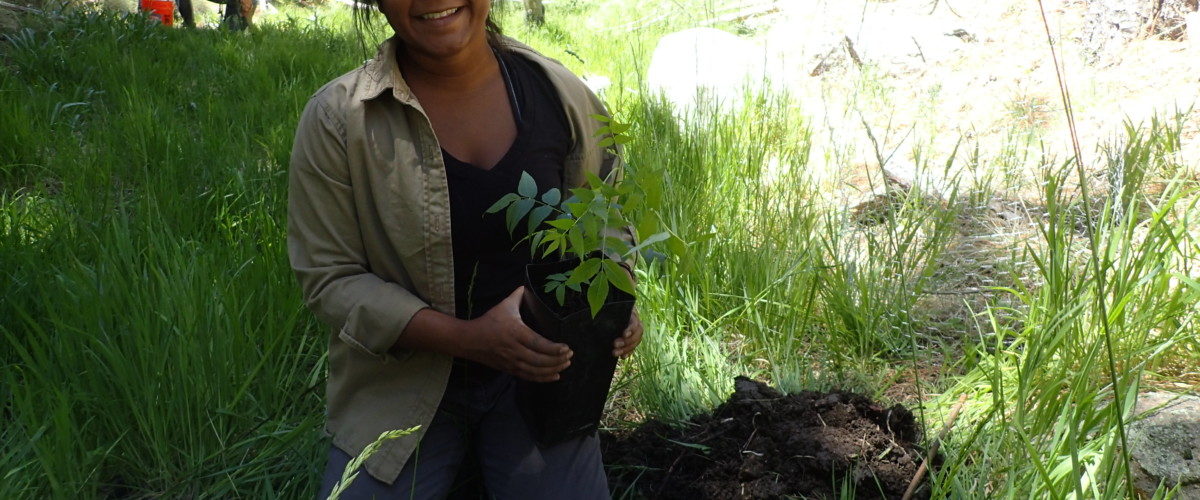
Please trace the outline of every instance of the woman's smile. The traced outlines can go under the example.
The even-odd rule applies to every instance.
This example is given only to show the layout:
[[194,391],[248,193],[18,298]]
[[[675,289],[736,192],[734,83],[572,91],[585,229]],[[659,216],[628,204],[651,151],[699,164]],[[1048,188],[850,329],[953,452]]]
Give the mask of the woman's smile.
[[380,8],[400,39],[404,42],[406,50],[437,58],[451,57],[470,45],[476,44],[480,47],[485,47],[484,27],[489,9],[487,0],[381,0]]
[[455,14],[460,11],[461,7],[455,7],[444,10],[415,16],[421,19],[429,21],[443,20]]
[[419,25],[435,29],[445,29],[451,27],[457,20],[466,18],[464,6],[458,6],[415,15],[415,22]]

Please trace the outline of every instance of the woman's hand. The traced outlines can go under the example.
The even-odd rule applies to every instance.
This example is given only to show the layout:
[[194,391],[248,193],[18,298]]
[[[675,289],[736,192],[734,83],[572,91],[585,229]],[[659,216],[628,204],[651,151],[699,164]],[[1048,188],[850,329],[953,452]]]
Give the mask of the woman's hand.
[[519,307],[524,287],[518,287],[514,292],[482,316],[468,322],[461,356],[532,382],[549,382],[558,380],[560,372],[569,366],[573,352],[564,344],[552,342],[529,329],[520,318]]
[[614,341],[614,348],[613,353],[614,357],[623,358],[628,356],[641,342],[643,331],[643,326],[635,307],[632,311],[629,324],[621,337]]

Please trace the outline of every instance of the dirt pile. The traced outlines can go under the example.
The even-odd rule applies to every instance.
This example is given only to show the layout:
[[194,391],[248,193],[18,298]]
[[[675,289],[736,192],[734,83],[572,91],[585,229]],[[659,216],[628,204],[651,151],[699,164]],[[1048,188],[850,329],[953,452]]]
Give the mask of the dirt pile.
[[[838,498],[843,482],[861,499],[900,498],[920,465],[924,452],[916,446],[922,430],[911,412],[898,404],[887,409],[865,397],[847,392],[818,393],[808,391],[786,395],[762,383],[738,376],[735,393],[712,413],[695,417],[679,430],[654,419],[629,432],[601,435],[603,455],[607,464],[611,491],[614,497],[712,499],[805,497],[810,498]],[[915,498],[929,498],[928,489],[923,485]]]

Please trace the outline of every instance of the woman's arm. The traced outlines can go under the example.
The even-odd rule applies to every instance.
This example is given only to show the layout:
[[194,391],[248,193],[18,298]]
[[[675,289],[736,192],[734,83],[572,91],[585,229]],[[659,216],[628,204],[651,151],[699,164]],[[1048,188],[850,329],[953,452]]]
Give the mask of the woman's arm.
[[545,382],[557,380],[559,373],[567,367],[573,354],[565,344],[552,342],[529,329],[520,318],[519,309],[523,288],[517,288],[513,293],[482,316],[473,320],[461,320],[432,309],[423,309],[414,316],[396,343],[396,348],[431,351],[472,360],[530,381]]
[[344,125],[320,93],[309,102],[300,119],[290,161],[288,201],[288,231],[287,240],[289,259],[300,284],[305,303],[322,322],[338,330],[339,339],[367,354],[384,359],[415,313],[430,306],[412,292],[395,283],[386,281],[368,270],[366,254],[360,234],[345,146]]

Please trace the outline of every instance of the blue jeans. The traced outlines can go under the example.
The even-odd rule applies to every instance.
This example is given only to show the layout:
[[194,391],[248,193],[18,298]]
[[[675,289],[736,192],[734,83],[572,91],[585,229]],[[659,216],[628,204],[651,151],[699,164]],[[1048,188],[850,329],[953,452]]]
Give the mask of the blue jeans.
[[[348,500],[376,498],[383,499],[441,499],[449,496],[479,498],[479,491],[470,489],[470,481],[481,479],[485,498],[506,499],[608,499],[609,494],[597,436],[591,435],[547,447],[539,447],[531,437],[515,403],[515,379],[506,373],[476,381],[464,376],[456,368],[436,414],[420,444],[392,485],[373,478],[363,469],[340,498]],[[352,457],[332,445],[318,499],[326,499]],[[460,470],[465,462],[478,465],[475,471]]]

